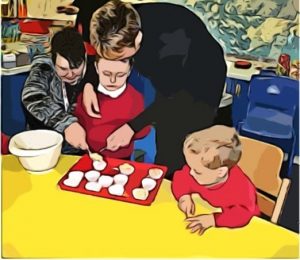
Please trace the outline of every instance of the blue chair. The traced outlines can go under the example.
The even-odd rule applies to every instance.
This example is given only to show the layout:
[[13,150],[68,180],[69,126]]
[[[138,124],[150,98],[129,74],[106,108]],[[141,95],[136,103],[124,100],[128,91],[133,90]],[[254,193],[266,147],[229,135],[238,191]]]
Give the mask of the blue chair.
[[[152,104],[155,98],[155,90],[150,80],[146,78],[133,69],[129,78],[129,83],[133,85],[139,92],[143,94],[144,98],[144,104],[145,108]],[[150,133],[145,137],[141,139],[134,141],[134,151],[142,151],[143,155],[143,161],[146,163],[154,163],[156,154],[156,137],[155,128],[151,127]],[[135,154],[134,152],[131,156],[131,160],[135,160]]]
[[[143,162],[148,163],[154,163],[156,154],[156,132],[154,127],[151,127],[150,133],[145,137],[141,139],[134,141],[134,151],[142,151],[143,161]],[[131,160],[135,160],[135,157],[134,152],[131,156]]]
[[276,145],[282,149],[287,155],[287,176],[290,176],[294,156],[296,147],[296,134],[294,130],[297,121],[296,117],[299,113],[299,90],[298,81],[286,77],[270,75],[257,75],[252,77],[249,87],[249,102],[246,117],[238,126],[238,130],[240,134],[246,136]]
[[133,68],[129,77],[128,82],[138,91],[144,96],[144,100],[145,104],[144,103],[145,108],[149,106],[150,104],[154,102],[155,98],[155,89],[153,86],[151,81],[147,78],[140,74],[137,70],[134,69]]

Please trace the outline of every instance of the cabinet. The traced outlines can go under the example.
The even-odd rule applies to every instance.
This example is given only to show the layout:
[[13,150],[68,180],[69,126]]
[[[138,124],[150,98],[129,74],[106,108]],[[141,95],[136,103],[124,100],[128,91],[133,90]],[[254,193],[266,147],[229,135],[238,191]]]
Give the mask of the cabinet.
[[26,124],[25,116],[22,105],[21,98],[22,89],[26,79],[28,77],[28,73],[21,73],[19,74],[6,76],[4,75],[1,76],[1,117],[1,131],[10,136],[25,130]]
[[228,77],[226,79],[226,92],[232,95],[232,123],[234,127],[237,127],[238,123],[243,120],[246,116],[247,108],[249,100],[248,98],[249,84],[251,82],[247,81]]

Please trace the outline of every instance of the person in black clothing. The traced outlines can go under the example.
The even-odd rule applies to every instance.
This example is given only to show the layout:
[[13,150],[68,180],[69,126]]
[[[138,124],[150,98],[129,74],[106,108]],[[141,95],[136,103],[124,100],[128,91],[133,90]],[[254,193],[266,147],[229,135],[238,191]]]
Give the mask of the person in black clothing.
[[[172,179],[172,173],[185,162],[181,152],[184,139],[189,133],[210,127],[213,123],[222,95],[226,74],[226,67],[222,48],[209,33],[200,18],[184,7],[167,3],[148,3],[131,5],[116,1],[92,1],[91,5],[84,4],[84,1],[74,1],[80,9],[78,17],[83,26],[84,37],[88,37],[88,27],[87,22],[98,4],[99,9],[95,12],[91,20],[90,35],[91,43],[100,55],[116,59],[121,59],[134,55],[135,67],[141,74],[151,80],[156,90],[156,95],[154,103],[132,121],[115,131],[107,140],[107,149],[116,151],[119,147],[128,145],[133,134],[141,129],[146,125],[151,124],[156,128],[156,138],[157,150],[156,163],[168,166],[167,178]],[[89,88],[85,88],[84,95],[89,101],[85,102],[86,107],[99,107],[93,100],[93,91]],[[126,31],[123,15],[129,12],[138,29],[132,28]],[[120,37],[115,46],[109,39],[116,35]],[[91,82],[93,86],[97,86],[97,82]],[[124,31],[132,35],[126,36]],[[107,49],[103,48],[109,43]]]

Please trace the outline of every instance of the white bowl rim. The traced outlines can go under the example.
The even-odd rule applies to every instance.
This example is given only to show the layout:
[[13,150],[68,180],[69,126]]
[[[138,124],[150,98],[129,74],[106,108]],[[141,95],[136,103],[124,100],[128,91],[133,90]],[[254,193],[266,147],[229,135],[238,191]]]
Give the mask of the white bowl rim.
[[[53,130],[41,129],[37,129],[35,130],[30,130],[21,132],[11,137],[9,144],[9,151],[13,154],[20,157],[33,157],[45,154],[58,146],[62,144],[63,140],[63,136],[59,133]],[[48,147],[40,149],[29,150],[17,148],[15,145],[15,139],[21,135],[28,132],[43,132],[52,134],[57,136],[58,138],[58,142],[54,145],[52,145]]]

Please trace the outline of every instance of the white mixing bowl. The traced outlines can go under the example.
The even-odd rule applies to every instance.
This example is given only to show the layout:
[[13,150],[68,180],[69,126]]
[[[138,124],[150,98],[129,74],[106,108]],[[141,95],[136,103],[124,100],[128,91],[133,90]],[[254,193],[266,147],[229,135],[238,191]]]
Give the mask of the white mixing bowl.
[[24,168],[32,172],[39,173],[49,170],[55,167],[58,161],[61,151],[63,139],[62,135],[54,131],[50,130],[32,130],[18,133],[10,139],[9,146],[9,150],[13,155],[17,156],[20,162]]

